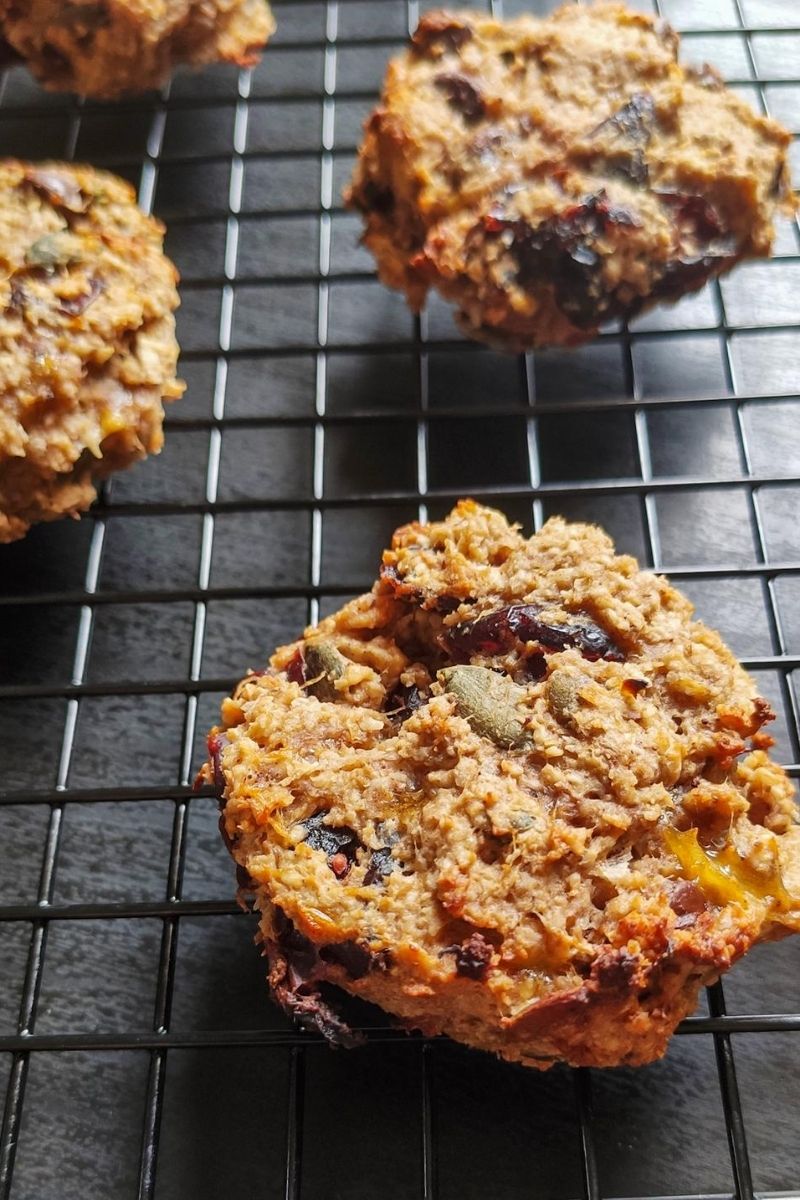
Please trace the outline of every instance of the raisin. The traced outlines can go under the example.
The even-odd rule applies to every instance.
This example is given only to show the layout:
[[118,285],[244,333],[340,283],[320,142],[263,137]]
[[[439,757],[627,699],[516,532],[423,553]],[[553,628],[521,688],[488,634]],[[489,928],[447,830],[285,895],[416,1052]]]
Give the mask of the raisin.
[[468,78],[459,74],[440,74],[434,78],[435,87],[444,93],[450,106],[461,114],[468,123],[473,123],[479,120],[484,116],[486,111],[485,102],[479,90]]
[[395,863],[391,847],[385,846],[373,851],[371,855],[370,862],[364,877],[364,886],[370,886],[386,878],[392,873]]
[[694,881],[686,880],[681,880],[671,886],[669,901],[670,906],[677,916],[685,916],[689,914],[697,915],[709,908],[704,894]]
[[457,654],[469,656],[474,654],[495,655],[510,648],[515,641],[537,642],[547,650],[562,650],[568,646],[575,646],[587,659],[594,660],[602,658],[612,661],[624,661],[624,655],[601,627],[583,614],[576,622],[562,623],[545,622],[539,617],[540,609],[533,605],[513,605],[479,617],[474,621],[451,628],[446,636],[450,649]]
[[349,872],[356,857],[357,851],[362,844],[354,830],[346,826],[336,827],[325,824],[324,820],[328,810],[320,809],[304,822],[306,830],[305,844],[315,850],[320,850],[326,855],[329,865],[338,878],[344,878]]
[[289,681],[301,686],[305,683],[306,679],[304,657],[299,649],[295,651],[285,669],[286,675]]
[[475,980],[482,980],[486,975],[491,959],[493,950],[491,945],[480,932],[476,931],[459,945],[452,946],[445,949],[444,953],[454,953],[456,973],[461,976]]

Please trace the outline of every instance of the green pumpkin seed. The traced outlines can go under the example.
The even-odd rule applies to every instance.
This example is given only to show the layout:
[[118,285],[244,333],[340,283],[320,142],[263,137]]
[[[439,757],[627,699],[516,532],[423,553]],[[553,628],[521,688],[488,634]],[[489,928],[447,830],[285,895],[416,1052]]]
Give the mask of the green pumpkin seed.
[[460,715],[467,719],[476,733],[489,738],[501,748],[518,749],[534,745],[532,735],[525,728],[518,708],[526,695],[525,690],[508,679],[487,668],[476,666],[455,666],[440,671],[437,676],[446,691],[454,695]]
[[308,691],[322,701],[334,701],[338,696],[333,682],[342,677],[346,668],[346,660],[331,642],[321,640],[306,643],[304,654],[307,676],[311,681],[308,686]]
[[555,669],[547,681],[546,693],[548,705],[555,716],[559,719],[566,719],[578,707],[578,695],[581,684],[581,680],[563,669]]
[[54,269],[81,260],[81,254],[79,244],[71,233],[64,231],[45,235],[41,237],[30,246],[26,252],[25,261],[28,266],[50,269]]

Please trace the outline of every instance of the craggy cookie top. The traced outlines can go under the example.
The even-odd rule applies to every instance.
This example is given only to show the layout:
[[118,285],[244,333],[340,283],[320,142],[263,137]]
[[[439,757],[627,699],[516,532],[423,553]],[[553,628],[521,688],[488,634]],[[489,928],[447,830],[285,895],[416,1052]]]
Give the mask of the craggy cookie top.
[[20,54],[44,86],[56,90],[74,90],[86,96],[109,98],[157,87],[166,81],[175,65],[186,63],[197,65],[222,60],[246,66],[255,64],[275,25],[267,0],[68,0],[0,0],[0,29],[10,45]]
[[30,164],[7,159],[0,162],[0,490],[0,541],[23,534],[29,521],[87,506],[94,494],[87,476],[111,464],[122,465],[161,446],[162,401],[178,397],[184,388],[175,378],[178,351],[173,312],[177,305],[176,270],[162,252],[163,227],[138,209],[131,185],[105,172],[59,163]]
[[431,12],[423,18],[408,50],[389,64],[380,105],[369,120],[348,201],[367,216],[366,242],[376,255],[383,281],[404,289],[417,308],[431,285],[458,303],[465,332],[508,348],[586,340],[604,320],[633,313],[658,299],[674,300],[745,256],[769,254],[775,209],[790,202],[786,158],[789,136],[779,125],[758,115],[710,70],[683,69],[677,62],[678,37],[663,23],[612,3],[566,5],[543,21],[525,16],[505,23],[473,12]]
[[[700,982],[725,968],[755,940],[799,925],[800,847],[791,783],[765,752],[771,741],[760,728],[773,714],[717,634],[692,618],[690,603],[662,579],[641,570],[597,528],[553,519],[528,541],[498,513],[463,500],[446,520],[398,529],[373,589],[275,653],[268,671],[246,677],[223,707],[224,728],[211,733],[208,775],[221,791],[225,836],[261,907],[273,988],[286,1009],[309,1020],[309,979],[330,979],[379,1003],[408,1021],[523,1060],[591,1062],[645,1061],[662,1052],[671,1027],[692,1007]],[[585,1004],[620,989],[637,1010],[629,1028],[606,1033],[602,1048],[590,1043]],[[556,1029],[532,1028],[556,997],[583,1004],[583,1016]],[[317,1006],[312,1016],[333,1037],[336,1020]],[[311,975],[296,964],[316,946],[319,955]],[[678,997],[664,973],[666,961],[683,991]]]

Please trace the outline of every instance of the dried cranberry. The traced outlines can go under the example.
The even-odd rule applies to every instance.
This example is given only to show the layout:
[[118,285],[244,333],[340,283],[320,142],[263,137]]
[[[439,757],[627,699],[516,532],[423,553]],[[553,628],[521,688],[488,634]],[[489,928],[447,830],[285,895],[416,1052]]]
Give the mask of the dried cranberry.
[[385,846],[377,849],[372,852],[369,865],[364,877],[364,885],[369,886],[388,877],[393,871],[395,863],[391,847]]
[[294,653],[286,667],[285,672],[289,681],[301,686],[305,683],[306,679],[305,672],[305,664],[303,656],[298,648]]
[[322,851],[326,855],[329,865],[338,878],[343,878],[349,871],[356,857],[357,851],[362,844],[354,830],[346,826],[338,827],[331,826],[324,823],[328,810],[320,809],[304,822],[306,830],[305,843],[313,849]]
[[672,216],[677,250],[676,256],[664,265],[662,274],[652,290],[655,297],[670,299],[678,298],[688,290],[696,290],[710,277],[718,272],[725,263],[738,257],[735,236],[725,230],[719,213],[701,196],[677,193],[658,193],[659,197]]
[[485,102],[479,90],[465,75],[453,74],[438,74],[433,81],[436,88],[444,93],[451,107],[460,113],[468,123],[473,123],[479,120],[485,115],[486,109]]
[[479,981],[485,977],[490,963],[493,951],[492,946],[479,931],[475,931],[464,941],[459,945],[449,947],[443,952],[455,954],[456,974]]
[[525,642],[537,642],[546,649],[561,650],[568,646],[575,646],[590,661],[602,658],[613,661],[624,661],[624,655],[604,630],[589,618],[582,615],[579,620],[567,623],[544,622],[540,616],[541,609],[533,605],[513,605],[479,617],[471,622],[453,627],[446,635],[449,647],[458,654],[470,656],[474,654],[495,655],[511,647],[515,641]]
[[214,776],[214,784],[221,801],[226,782],[221,763],[221,752],[228,743],[225,733],[210,733],[207,741],[207,745]]

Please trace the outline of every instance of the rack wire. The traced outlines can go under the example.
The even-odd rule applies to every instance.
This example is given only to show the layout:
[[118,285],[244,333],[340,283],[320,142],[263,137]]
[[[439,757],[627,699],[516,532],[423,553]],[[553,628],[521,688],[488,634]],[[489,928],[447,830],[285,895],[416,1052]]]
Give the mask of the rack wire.
[[[86,520],[40,529],[0,554],[2,766],[0,892],[0,1086],[6,1090],[0,1149],[0,1199],[227,1197],[239,1191],[289,1200],[543,1196],[786,1197],[800,1193],[798,950],[789,942],[756,950],[682,1027],[663,1063],[637,1072],[524,1072],[444,1042],[410,1037],[366,1016],[367,1049],[334,1056],[268,1007],[250,919],[237,909],[210,796],[190,791],[217,703],[248,665],[371,582],[380,546],[401,520],[439,514],[464,493],[495,501],[530,530],[555,511],[605,524],[620,546],[675,579],[731,641],[778,712],[778,753],[798,777],[800,405],[800,248],[796,223],[782,226],[775,259],[740,271],[676,306],[606,331],[586,350],[506,359],[462,340],[440,302],[412,320],[399,298],[381,288],[339,196],[386,61],[418,21],[416,0],[278,0],[278,32],[259,69],[178,75],[168,90],[113,107],[45,95],[20,67],[5,71],[0,98],[1,153],[86,159],[132,178],[143,206],[167,220],[169,249],[184,274],[179,329],[189,393],[168,415],[165,454],[110,483]],[[712,59],[755,105],[800,128],[800,22],[791,0],[642,0],[683,30],[686,56]],[[507,0],[490,8],[511,16],[524,6]]]

